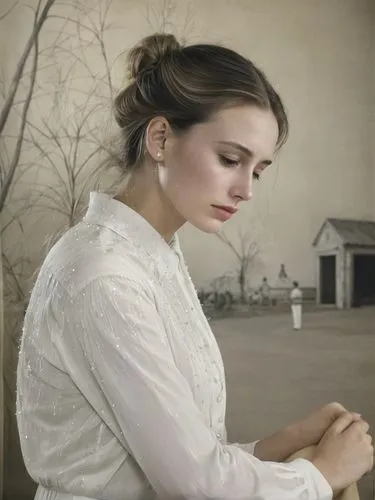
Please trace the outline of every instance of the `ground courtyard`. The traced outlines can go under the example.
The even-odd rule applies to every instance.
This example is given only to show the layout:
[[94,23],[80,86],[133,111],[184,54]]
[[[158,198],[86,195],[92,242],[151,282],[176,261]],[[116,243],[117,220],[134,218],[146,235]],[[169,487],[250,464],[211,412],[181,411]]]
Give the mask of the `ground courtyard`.
[[[338,401],[350,409],[360,412],[375,430],[375,307],[342,311],[332,309],[306,312],[303,318],[304,325],[302,331],[292,331],[289,313],[265,315],[248,318],[236,318],[213,320],[212,326],[221,348],[225,363],[228,388],[228,403],[227,422],[230,441],[251,441],[268,434],[280,427],[302,416],[318,406],[330,401]],[[375,500],[374,487],[374,474],[369,474],[360,484],[361,500]]]

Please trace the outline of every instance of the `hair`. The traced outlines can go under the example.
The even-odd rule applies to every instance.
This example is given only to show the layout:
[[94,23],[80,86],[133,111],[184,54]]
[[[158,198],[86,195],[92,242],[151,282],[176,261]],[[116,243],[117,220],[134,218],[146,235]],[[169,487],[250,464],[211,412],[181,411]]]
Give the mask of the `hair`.
[[293,285],[294,287],[298,287],[299,286],[299,282],[297,281],[293,281]]
[[208,121],[211,116],[222,109],[241,104],[251,104],[263,109],[272,111],[278,123],[279,133],[277,145],[278,150],[285,142],[288,135],[288,120],[282,101],[262,71],[249,60],[232,50],[218,45],[200,44],[188,46],[182,46],[172,34],[154,34],[143,39],[129,51],[127,60],[130,83],[116,97],[114,103],[114,114],[117,123],[122,130],[119,155],[120,169],[126,172],[138,166],[144,157],[145,151],[145,134],[149,121],[155,116],[165,116],[175,133],[183,133],[196,124]]

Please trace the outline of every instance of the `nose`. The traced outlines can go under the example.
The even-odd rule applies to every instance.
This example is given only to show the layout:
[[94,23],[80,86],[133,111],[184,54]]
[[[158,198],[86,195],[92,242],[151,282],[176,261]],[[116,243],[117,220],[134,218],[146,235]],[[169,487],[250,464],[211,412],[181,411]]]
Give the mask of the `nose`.
[[242,200],[245,201],[249,201],[252,197],[252,190],[251,188],[249,189],[245,192],[243,193],[245,194],[240,195]]
[[243,175],[237,182],[232,189],[231,195],[235,198],[239,199],[241,201],[249,201],[252,197],[252,188],[253,182],[252,173],[249,175]]

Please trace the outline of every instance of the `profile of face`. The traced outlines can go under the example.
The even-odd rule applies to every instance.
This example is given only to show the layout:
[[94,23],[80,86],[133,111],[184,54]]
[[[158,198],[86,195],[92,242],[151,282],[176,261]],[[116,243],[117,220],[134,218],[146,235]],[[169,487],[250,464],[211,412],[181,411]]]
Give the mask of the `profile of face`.
[[242,105],[221,110],[211,117],[209,121],[195,125],[183,134],[174,134],[170,129],[166,136],[161,159],[158,164],[158,181],[163,196],[180,225],[187,221],[204,232],[213,233],[219,231],[224,222],[230,219],[238,209],[240,202],[251,200],[254,181],[259,178],[262,172],[272,161],[275,154],[279,133],[277,121],[272,111],[249,105]]

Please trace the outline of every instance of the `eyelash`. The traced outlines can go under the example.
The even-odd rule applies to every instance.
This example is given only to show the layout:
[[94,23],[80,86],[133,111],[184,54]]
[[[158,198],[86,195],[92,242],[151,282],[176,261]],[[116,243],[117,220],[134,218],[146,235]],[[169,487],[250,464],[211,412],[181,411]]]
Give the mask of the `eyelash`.
[[[239,165],[239,161],[228,158],[222,155],[219,155],[221,163],[226,167],[229,168],[234,168]],[[260,179],[260,174],[256,172],[253,172],[253,179],[259,181]]]
[[238,166],[239,165],[239,161],[237,160],[231,159],[225,156],[221,155],[219,155],[220,160],[221,162],[224,166],[229,168]]

